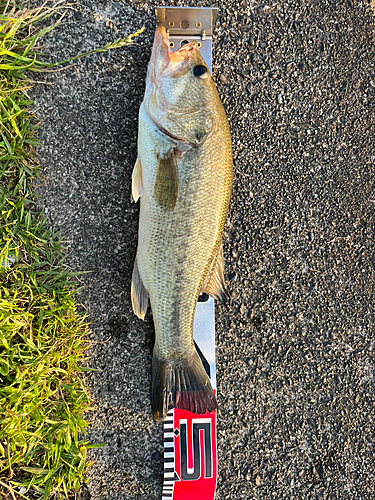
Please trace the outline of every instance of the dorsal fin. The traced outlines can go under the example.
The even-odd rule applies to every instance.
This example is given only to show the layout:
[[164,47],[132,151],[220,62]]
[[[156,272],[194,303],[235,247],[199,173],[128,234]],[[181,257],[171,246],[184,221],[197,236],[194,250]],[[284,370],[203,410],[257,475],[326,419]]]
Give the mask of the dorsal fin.
[[229,293],[226,286],[224,276],[224,270],[223,247],[222,243],[215,259],[213,261],[205,283],[202,288],[201,292],[205,292],[212,297],[218,300],[224,301],[229,298]]

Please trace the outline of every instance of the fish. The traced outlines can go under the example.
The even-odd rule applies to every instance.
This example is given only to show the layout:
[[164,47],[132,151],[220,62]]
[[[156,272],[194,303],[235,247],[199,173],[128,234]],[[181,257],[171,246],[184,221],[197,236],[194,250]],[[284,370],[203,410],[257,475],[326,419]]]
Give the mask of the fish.
[[131,284],[131,299],[134,313],[143,320],[150,302],[155,330],[155,340],[152,361],[151,403],[153,416],[156,421],[164,420],[170,408],[182,408],[198,414],[215,411],[217,407],[216,397],[193,340],[193,321],[198,296],[203,292],[219,300],[229,296],[224,277],[222,236],[231,196],[233,172],[232,148],[229,125],[215,85],[196,41],[191,41],[173,52],[164,27],[160,26],[156,29],[151,56],[147,72],[145,94],[139,110],[137,157],[132,176],[132,197],[135,202],[140,201],[138,243]]

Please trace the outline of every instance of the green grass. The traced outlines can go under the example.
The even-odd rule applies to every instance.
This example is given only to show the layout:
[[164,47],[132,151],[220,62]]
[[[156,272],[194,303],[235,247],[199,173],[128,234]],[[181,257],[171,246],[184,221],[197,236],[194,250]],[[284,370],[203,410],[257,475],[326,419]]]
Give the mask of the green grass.
[[[87,449],[94,446],[82,437],[88,424],[83,416],[90,403],[90,397],[85,386],[84,356],[86,347],[87,319],[77,312],[75,300],[76,286],[74,275],[64,265],[65,252],[62,243],[46,226],[45,219],[35,211],[35,198],[32,187],[38,175],[38,168],[33,149],[36,145],[32,117],[28,109],[32,103],[25,95],[31,84],[28,79],[29,71],[40,71],[52,67],[51,63],[41,61],[35,47],[40,37],[52,29],[57,23],[38,31],[35,24],[54,14],[62,5],[55,5],[54,9],[42,8],[32,10],[18,9],[13,3],[0,1],[0,282],[0,498],[11,499],[26,497],[31,499],[72,498],[85,479]],[[118,40],[96,51],[102,51],[122,46],[131,41],[131,37],[125,40]]]

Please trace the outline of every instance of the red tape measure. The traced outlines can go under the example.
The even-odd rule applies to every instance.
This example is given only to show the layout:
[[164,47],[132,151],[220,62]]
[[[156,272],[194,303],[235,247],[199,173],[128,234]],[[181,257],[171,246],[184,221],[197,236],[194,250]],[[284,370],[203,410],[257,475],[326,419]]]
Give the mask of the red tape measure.
[[[162,500],[213,500],[215,495],[217,476],[216,411],[202,415],[179,409],[173,409],[168,412],[167,418],[164,422],[164,478]],[[216,395],[214,307],[214,300],[205,296],[206,301],[198,301],[196,309],[194,323],[194,338],[197,348]]]

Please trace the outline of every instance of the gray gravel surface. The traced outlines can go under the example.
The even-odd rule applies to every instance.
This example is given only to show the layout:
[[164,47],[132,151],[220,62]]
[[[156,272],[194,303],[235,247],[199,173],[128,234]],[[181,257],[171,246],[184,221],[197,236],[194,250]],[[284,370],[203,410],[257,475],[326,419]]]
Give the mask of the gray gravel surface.
[[[374,135],[375,70],[374,21],[368,0],[289,0],[266,4],[256,1],[237,2],[231,1],[218,3],[220,10],[215,31],[213,70],[232,131],[235,169],[233,194],[224,237],[226,275],[232,298],[230,306],[217,306],[218,434],[219,471],[217,499],[375,499],[374,432],[374,244],[375,240]],[[138,206],[130,203],[131,173],[136,157],[137,118],[155,26],[154,2],[82,0],[75,10],[70,10],[61,25],[46,38],[46,50],[57,60],[97,47],[147,26],[135,46],[89,57],[58,73],[40,77],[54,84],[36,86],[34,92],[36,116],[41,120],[38,151],[46,180],[39,188],[40,204],[50,223],[66,238],[70,268],[91,271],[80,278],[86,287],[81,299],[92,321],[92,345],[89,364],[97,370],[88,381],[94,398],[89,440],[108,444],[90,454],[95,463],[88,471],[90,480],[81,497],[94,500],[160,499],[162,480],[162,425],[153,422],[150,406],[150,369],[153,329],[151,313],[143,323],[133,315],[130,302],[130,281],[137,240]]]

